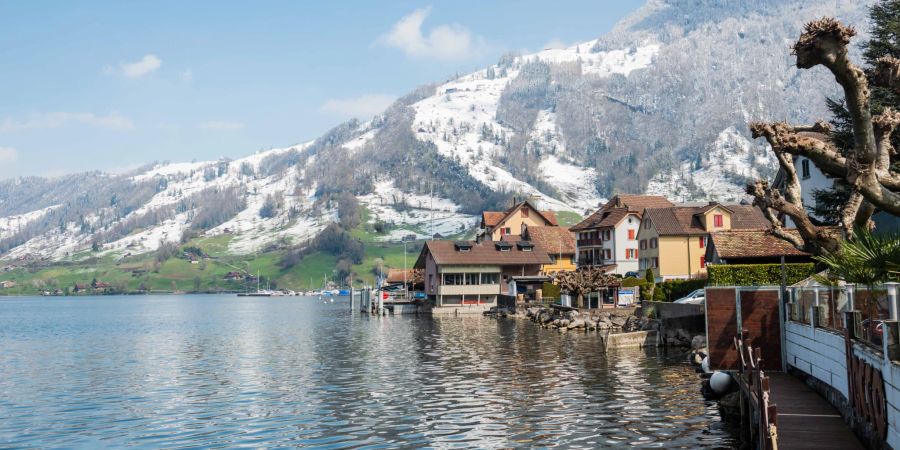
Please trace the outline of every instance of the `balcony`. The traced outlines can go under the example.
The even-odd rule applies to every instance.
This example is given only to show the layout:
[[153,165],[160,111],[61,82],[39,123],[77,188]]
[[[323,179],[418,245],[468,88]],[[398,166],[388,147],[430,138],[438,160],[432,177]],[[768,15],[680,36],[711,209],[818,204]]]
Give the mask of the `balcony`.
[[444,285],[438,286],[437,295],[500,295],[500,284],[482,284],[480,285]]
[[577,247],[598,246],[602,246],[604,241],[599,238],[595,238],[591,239],[577,239]]

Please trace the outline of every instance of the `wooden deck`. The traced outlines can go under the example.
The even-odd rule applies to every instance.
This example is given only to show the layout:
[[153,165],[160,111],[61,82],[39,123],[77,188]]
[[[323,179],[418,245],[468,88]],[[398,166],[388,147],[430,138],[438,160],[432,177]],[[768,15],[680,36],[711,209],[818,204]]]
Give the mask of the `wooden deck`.
[[799,379],[789,374],[769,372],[771,401],[777,405],[777,441],[779,449],[839,449],[846,450],[863,449],[864,447],[834,407]]

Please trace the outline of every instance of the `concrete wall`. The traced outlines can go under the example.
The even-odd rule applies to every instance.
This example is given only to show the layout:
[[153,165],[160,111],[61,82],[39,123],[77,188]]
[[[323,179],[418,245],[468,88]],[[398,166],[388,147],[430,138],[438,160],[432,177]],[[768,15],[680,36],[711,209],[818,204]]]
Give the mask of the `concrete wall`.
[[624,348],[638,348],[652,346],[656,346],[658,341],[658,336],[656,331],[639,331],[635,332],[610,334],[606,339],[606,350]]
[[844,337],[836,333],[820,328],[815,328],[802,324],[788,321],[785,327],[785,354],[787,364],[824,382],[848,397],[848,389],[847,370]]

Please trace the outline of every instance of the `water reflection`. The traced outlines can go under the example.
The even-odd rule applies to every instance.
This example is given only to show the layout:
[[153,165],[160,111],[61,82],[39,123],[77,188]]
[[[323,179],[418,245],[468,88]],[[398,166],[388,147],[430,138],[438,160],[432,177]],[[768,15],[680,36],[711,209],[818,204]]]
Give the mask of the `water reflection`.
[[734,444],[730,435],[719,428],[717,414],[698,397],[696,375],[676,357],[654,350],[604,353],[597,334],[561,334],[541,329],[525,321],[476,318],[372,317],[350,314],[346,303],[322,304],[313,299],[268,299],[207,296],[0,300],[0,447],[176,447],[180,446],[453,447],[505,448],[519,446],[591,448],[629,445],[647,447],[726,447]]

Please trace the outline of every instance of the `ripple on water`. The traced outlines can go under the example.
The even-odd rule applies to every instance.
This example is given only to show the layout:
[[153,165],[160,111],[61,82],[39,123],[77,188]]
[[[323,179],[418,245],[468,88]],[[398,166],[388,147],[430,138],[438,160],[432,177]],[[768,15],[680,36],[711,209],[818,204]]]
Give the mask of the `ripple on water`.
[[692,448],[734,446],[735,440],[721,425],[714,408],[699,397],[697,378],[681,357],[651,350],[604,354],[596,334],[556,334],[523,321],[480,318],[368,317],[348,313],[346,303],[323,304],[304,298],[269,299],[205,296],[1,300],[0,310],[0,447],[278,447],[375,448],[420,447],[470,448],[547,447],[593,448],[619,446]]

